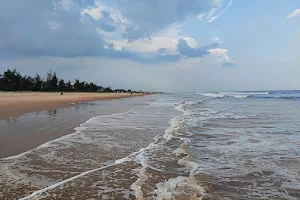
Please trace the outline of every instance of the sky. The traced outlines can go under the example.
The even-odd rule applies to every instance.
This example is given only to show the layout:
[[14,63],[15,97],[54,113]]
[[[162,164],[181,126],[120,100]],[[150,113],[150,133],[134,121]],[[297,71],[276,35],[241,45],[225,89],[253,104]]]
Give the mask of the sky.
[[34,76],[36,73],[45,74],[50,70],[55,71],[59,77],[69,80],[78,78],[82,80],[91,81],[103,86],[136,90],[172,92],[268,90],[300,89],[300,0],[245,0],[241,1],[233,0],[49,0],[45,1],[39,0],[0,0],[0,73],[9,68],[16,69],[22,73]]

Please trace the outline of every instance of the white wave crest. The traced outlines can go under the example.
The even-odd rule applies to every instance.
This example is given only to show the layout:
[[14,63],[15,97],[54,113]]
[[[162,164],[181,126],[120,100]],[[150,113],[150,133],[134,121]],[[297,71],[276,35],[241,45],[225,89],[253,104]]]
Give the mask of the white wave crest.
[[223,94],[215,93],[200,93],[200,95],[208,97],[216,98],[219,97],[220,98],[225,96]]
[[238,98],[246,98],[252,95],[265,95],[270,93],[268,92],[216,92],[214,93],[199,93],[200,95],[213,98],[231,97]]

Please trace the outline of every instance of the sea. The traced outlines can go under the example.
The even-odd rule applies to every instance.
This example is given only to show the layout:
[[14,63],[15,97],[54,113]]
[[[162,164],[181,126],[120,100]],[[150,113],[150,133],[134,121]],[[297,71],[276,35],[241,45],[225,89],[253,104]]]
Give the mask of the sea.
[[[18,155],[0,159],[0,199],[87,199],[91,200],[102,199],[156,199],[160,200],[183,199],[221,200],[238,199],[268,199],[281,200],[286,199],[295,200],[300,199],[300,90],[288,91],[218,92],[205,93],[199,92],[186,93],[157,94],[145,97],[141,103],[135,105],[132,109],[122,112],[97,116],[89,119],[75,129],[73,133],[45,143],[38,147]],[[102,104],[95,102],[88,106],[93,109]]]

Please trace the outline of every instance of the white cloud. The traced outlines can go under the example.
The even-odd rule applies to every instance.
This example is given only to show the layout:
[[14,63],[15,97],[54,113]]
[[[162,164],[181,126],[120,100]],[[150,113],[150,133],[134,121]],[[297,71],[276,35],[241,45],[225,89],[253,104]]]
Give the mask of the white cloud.
[[287,20],[291,19],[299,15],[300,15],[300,9],[295,9],[294,12],[293,12],[286,17]]
[[201,20],[203,19],[204,15],[204,13],[202,13],[197,16],[198,20],[202,21]]
[[230,59],[227,55],[228,50],[226,49],[218,48],[214,48],[216,49],[211,49],[207,51],[212,54],[212,55],[217,57],[221,60],[224,61],[222,60],[226,61],[229,61]]
[[228,4],[219,14],[219,17],[221,15],[225,12],[232,6],[233,2],[233,0],[231,0]]
[[[183,37],[183,38],[187,43],[190,47],[195,48],[198,46],[198,42],[194,39],[190,37]],[[178,36],[178,39],[182,38],[180,37],[182,36]]]
[[175,24],[170,26],[170,27],[152,35],[151,39],[147,38],[141,38],[134,41],[129,42],[128,40],[122,38],[122,33],[117,36],[113,33],[102,30],[97,29],[98,33],[102,35],[106,42],[113,43],[116,50],[120,50],[125,49],[131,52],[138,53],[146,53],[144,54],[150,53],[154,54],[160,49],[165,49],[166,51],[165,53],[173,55],[177,53],[177,47],[179,39],[184,39],[190,47],[195,48],[198,46],[198,42],[194,39],[192,37],[186,36],[180,34],[181,29],[181,25],[175,25]]
[[217,48],[212,49],[208,50],[208,51],[216,62],[222,63],[226,63],[235,64],[235,61],[231,60],[229,56],[227,55],[228,51],[227,49]]
[[61,26],[58,22],[54,21],[50,21],[49,23],[48,21],[48,25],[50,29],[55,30],[59,29]]
[[207,19],[207,23],[210,23],[219,18],[218,16],[215,16],[211,17],[208,21]]
[[153,53],[157,52],[160,48],[165,48],[168,53],[171,54],[175,54],[176,52],[177,45],[178,41],[177,40],[173,38],[169,38],[165,36],[154,36],[150,39],[152,40],[143,39],[139,39],[132,42],[128,42],[127,40],[116,40],[106,41],[113,43],[116,50],[121,50],[125,48],[127,50],[131,52],[140,53]]
[[212,17],[216,10],[216,8],[213,8],[209,13],[205,19],[208,20],[211,18],[212,18]]
[[61,0],[59,3],[64,9],[68,11],[68,9],[69,11],[72,5],[72,0]]
[[[97,33],[103,37],[103,39],[107,41],[107,42],[112,41],[119,41],[120,44],[116,46],[119,46],[124,43],[125,43],[124,35],[126,32],[126,28],[129,26],[133,25],[131,21],[127,19],[117,10],[109,7],[103,4],[97,3],[96,3],[94,7],[90,7],[87,9],[83,9],[80,13],[83,21],[84,17],[86,14],[96,20],[101,20],[102,18],[102,23],[109,25],[113,25],[114,26],[114,30],[112,31],[108,31],[100,27],[96,28]],[[109,15],[110,22],[106,18],[104,18],[103,13],[105,13]],[[116,49],[120,50],[123,48],[118,48]]]
[[85,9],[80,12],[81,16],[85,16],[83,15],[87,14],[94,19],[97,20],[101,19],[103,17],[102,15],[102,11],[106,10],[104,9],[106,8],[102,5],[98,3],[97,3],[95,7],[87,8]]
[[[128,18],[132,17],[122,9],[117,9],[117,7],[109,6],[96,2],[94,6],[83,9],[80,13],[83,18],[86,14],[96,20],[105,20],[103,17],[104,12],[108,13],[110,18],[112,19],[115,24],[115,30],[111,31],[106,30],[105,28],[99,27],[96,28],[97,33],[101,36],[106,43],[110,43],[114,44],[114,49],[119,50],[125,50],[136,53],[150,53],[154,54],[160,49],[165,49],[164,54],[169,54],[173,55],[177,53],[177,49],[178,41],[181,38],[185,40],[189,46],[193,48],[197,47],[198,42],[192,38],[184,35],[179,35],[180,30],[180,26],[174,24],[165,26],[168,28],[163,27],[163,28],[152,33],[151,35],[147,36],[147,34],[143,37],[138,36],[135,40],[129,40],[124,36],[128,34],[128,29],[134,30],[134,26],[137,31],[141,26],[144,26],[145,22],[142,23],[142,25],[137,23],[136,19],[131,19],[135,22],[133,22]],[[211,5],[216,6],[216,7],[220,5],[219,2],[210,1]],[[216,9],[211,9],[210,13],[212,16]],[[152,3],[145,1],[146,5],[152,5]],[[108,45],[104,46],[104,48],[108,48]],[[123,16],[124,13],[127,17]],[[194,5],[197,5],[196,1]],[[169,17],[168,15],[163,17]],[[142,2],[141,6],[144,4]],[[137,10],[133,11],[136,12]]]
[[[233,0],[231,0],[224,9],[223,9],[218,13],[216,13],[217,9],[216,8],[212,8],[212,10],[208,13],[206,13],[207,15],[205,18],[206,22],[209,23],[210,23],[216,20],[217,19],[219,19],[221,15],[225,13],[232,5],[233,4]],[[200,14],[196,17],[200,20],[202,20],[205,14],[205,13],[202,14]]]
[[220,43],[218,44],[223,43],[219,37],[217,36],[213,36],[212,41],[214,43]]

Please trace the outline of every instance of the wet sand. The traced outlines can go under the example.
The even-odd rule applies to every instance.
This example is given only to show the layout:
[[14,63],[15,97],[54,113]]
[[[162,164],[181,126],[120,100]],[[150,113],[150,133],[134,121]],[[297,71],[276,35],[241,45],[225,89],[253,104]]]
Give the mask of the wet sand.
[[31,92],[0,92],[0,120],[19,116],[26,113],[30,113],[45,110],[49,110],[68,107],[72,107],[72,103],[85,102],[97,100],[126,98],[130,97],[143,96],[143,94],[118,93],[64,93],[62,96],[57,93],[53,93]]
[[[25,114],[19,117],[13,118],[8,118],[4,120],[0,120],[0,158],[4,158],[9,156],[13,156],[24,152],[34,148],[46,142],[75,132],[74,128],[77,127],[89,119],[101,115],[108,115],[115,113],[127,111],[140,104],[153,98],[151,95],[137,97],[133,98],[115,99],[110,99],[98,101],[93,101],[71,104],[68,96],[74,97],[73,100],[78,101],[87,100],[90,98],[98,98],[95,94],[66,94],[67,97],[65,102],[61,103],[54,99],[55,103],[48,105],[59,107],[65,105],[69,107],[63,108],[53,109],[45,111],[41,111]],[[114,98],[128,97],[128,94],[100,94],[99,98],[106,98],[110,95],[114,95]],[[40,99],[50,95],[56,95],[54,94],[43,94],[41,92],[38,96],[46,95]],[[34,94],[27,94],[29,99]],[[83,98],[79,98],[80,95],[84,96]],[[52,98],[57,99],[57,97]],[[11,94],[15,95],[19,94]]]

